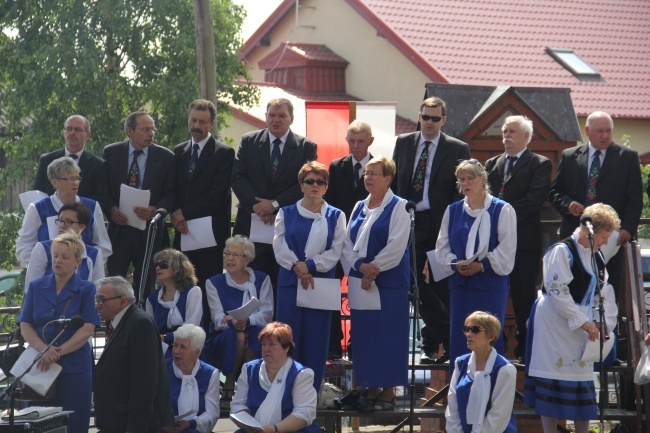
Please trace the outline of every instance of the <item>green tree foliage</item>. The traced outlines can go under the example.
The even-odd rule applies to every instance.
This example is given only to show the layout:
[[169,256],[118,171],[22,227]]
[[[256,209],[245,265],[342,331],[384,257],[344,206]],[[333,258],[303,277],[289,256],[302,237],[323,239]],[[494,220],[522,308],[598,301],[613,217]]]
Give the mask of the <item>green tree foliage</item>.
[[[92,138],[87,145],[91,152],[99,155],[106,144],[124,139],[123,122],[128,113],[140,109],[149,110],[156,121],[158,143],[170,147],[187,139],[186,107],[198,94],[193,0],[60,0],[52,1],[18,0],[1,3],[0,9],[0,75],[0,114],[4,129],[0,135],[0,152],[4,152],[10,163],[0,171],[0,195],[5,190],[5,186],[34,173],[39,154],[63,147],[62,126],[67,116],[77,113],[86,116],[92,124]],[[237,78],[245,75],[244,64],[236,59],[243,40],[238,36],[245,11],[230,0],[212,0],[219,96],[246,105],[254,103],[258,94],[251,86],[234,84]],[[226,104],[219,106],[219,126],[229,113]]]

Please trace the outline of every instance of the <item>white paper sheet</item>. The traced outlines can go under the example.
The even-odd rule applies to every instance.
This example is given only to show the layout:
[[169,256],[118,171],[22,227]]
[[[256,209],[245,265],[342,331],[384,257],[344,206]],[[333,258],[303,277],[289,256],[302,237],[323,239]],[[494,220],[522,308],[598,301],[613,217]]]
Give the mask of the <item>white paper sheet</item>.
[[[588,340],[586,347],[581,360],[587,362],[598,362],[600,359],[600,336],[594,341]],[[607,357],[613,346],[615,340],[613,332],[610,332],[610,338],[604,342],[603,349],[603,360]]]
[[261,424],[252,416],[248,412],[242,411],[234,414],[230,414],[230,419],[239,427],[248,433],[253,432],[258,432],[263,431]]
[[188,232],[187,234],[181,234],[181,251],[190,251],[205,248],[213,247],[217,245],[212,229],[212,216],[189,220],[187,220]]
[[166,353],[168,348],[169,348],[169,345],[163,341],[161,343],[162,347],[162,351],[164,355]]
[[46,219],[46,223],[48,228],[49,239],[53,239],[57,237],[58,235],[58,227],[55,221],[58,219],[58,215],[54,215],[56,216],[47,217]]
[[341,307],[340,280],[335,278],[314,278],[314,288],[303,289],[299,279],[298,281],[296,302],[297,306],[307,308],[325,310],[339,311]]
[[359,310],[381,310],[381,302],[378,288],[373,281],[369,290],[365,290],[361,288],[361,279],[353,277],[348,277],[348,298],[349,308]]
[[263,223],[259,216],[255,213],[251,213],[251,223],[250,234],[249,239],[253,242],[261,243],[272,244],[274,235],[274,224],[267,224]]
[[[54,382],[61,371],[62,367],[54,362],[46,372],[41,371],[35,365],[27,375],[23,377],[22,382],[33,388],[36,392],[44,396]],[[16,362],[11,370],[12,374],[17,377],[24,373],[39,353],[37,350],[31,347],[27,347],[26,349]]]
[[254,313],[258,310],[261,303],[256,297],[251,298],[246,304],[236,309],[226,312],[228,316],[229,315],[236,320],[240,320],[247,319]]
[[128,225],[141,230],[145,230],[147,221],[139,219],[134,211],[134,207],[138,206],[141,207],[145,207],[149,206],[150,196],[150,190],[142,190],[128,186],[129,185],[122,184],[120,188],[120,197],[119,210],[128,217]]
[[[44,418],[54,414],[62,413],[62,407],[50,407],[34,406],[30,406],[14,413],[14,418],[16,421],[27,420],[35,420]],[[9,421],[9,415],[3,415],[2,418],[3,421]],[[17,429],[19,431],[23,429]]]
[[605,263],[607,263],[619,250],[620,246],[616,244],[619,236],[619,231],[614,230],[608,240],[607,245],[601,246],[600,250],[604,257]]
[[28,205],[48,196],[47,194],[41,191],[37,190],[27,191],[19,194],[19,196],[23,210],[27,210]]

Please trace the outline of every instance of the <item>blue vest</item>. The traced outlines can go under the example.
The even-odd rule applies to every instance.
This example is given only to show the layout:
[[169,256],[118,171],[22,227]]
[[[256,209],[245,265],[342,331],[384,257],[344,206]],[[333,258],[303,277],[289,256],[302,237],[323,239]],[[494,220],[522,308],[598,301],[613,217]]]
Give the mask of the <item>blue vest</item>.
[[[199,391],[199,406],[197,416],[198,416],[205,412],[205,395],[208,389],[211,378],[215,369],[215,368],[199,360],[200,365],[195,377]],[[178,401],[182,384],[182,380],[177,378],[173,369],[173,359],[166,359],[169,381],[171,398],[173,411],[175,416],[180,415],[178,409]]]
[[[225,274],[219,274],[212,277],[209,280],[217,291],[224,312],[230,311],[242,307],[244,292],[238,289],[228,286]],[[261,287],[267,276],[264,272],[254,270],[256,294],[258,299],[260,298]],[[215,328],[213,322],[210,320],[210,333],[215,333]]]
[[[45,251],[47,259],[47,265],[44,276],[49,275],[53,273],[52,268],[52,263],[51,248],[52,240],[47,240],[41,242]],[[83,280],[91,281],[90,269],[89,269],[87,261],[82,259],[80,264],[76,270],[77,275]],[[92,261],[93,267],[96,265],[97,260],[98,249],[94,247],[89,245],[85,245],[86,253],[87,257]],[[103,263],[99,265],[103,267]]]
[[[34,203],[41,221],[41,225],[38,231],[38,241],[43,241],[50,240],[49,231],[47,223],[47,217],[58,216],[58,214],[53,205],[50,197],[46,197]],[[90,221],[87,228],[82,234],[82,241],[87,245],[94,245],[92,239],[92,230],[95,222],[94,217],[96,202],[91,199],[83,197],[79,197],[81,203],[90,209]]]
[[[458,405],[458,410],[464,433],[471,433],[472,427],[466,422],[466,410],[468,403],[471,387],[474,381],[467,374],[467,368],[471,354],[466,354],[456,359],[457,366],[459,373],[456,389],[456,393]],[[509,363],[502,355],[497,355],[490,378],[491,385],[490,396],[485,412],[486,416],[491,407],[491,400],[498,375],[500,369]],[[514,415],[514,411],[512,411],[509,423],[503,433],[513,433],[517,432],[516,423]]]
[[[158,301],[158,294],[163,288],[159,288],[149,295],[148,300],[153,308],[154,320],[159,329],[160,333],[167,333],[174,332],[180,325],[175,327],[172,329],[168,328],[167,323],[168,314],[170,310],[162,306]],[[181,315],[183,322],[185,321],[186,311],[187,297],[190,290],[193,286],[191,286],[184,291],[179,293],[179,298],[176,304],[176,308]]]

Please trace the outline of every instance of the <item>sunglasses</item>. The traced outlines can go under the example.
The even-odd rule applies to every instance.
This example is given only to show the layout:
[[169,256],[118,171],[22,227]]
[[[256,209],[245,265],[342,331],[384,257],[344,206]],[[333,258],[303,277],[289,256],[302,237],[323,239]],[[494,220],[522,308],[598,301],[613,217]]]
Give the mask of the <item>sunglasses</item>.
[[463,330],[465,334],[472,332],[470,333],[476,334],[482,332],[480,331],[485,331],[485,329],[480,327],[476,325],[472,326],[465,326],[464,325]]
[[166,261],[158,261],[154,263],[154,267],[157,267],[164,270],[169,268],[169,263]]
[[428,121],[430,120],[434,122],[435,123],[439,122],[444,118],[441,116],[431,116],[423,114],[419,115],[421,116],[422,121]]
[[315,184],[316,184],[319,186],[324,186],[328,185],[328,182],[321,180],[310,179],[312,178],[308,179],[304,179],[303,184],[306,184],[311,186]]

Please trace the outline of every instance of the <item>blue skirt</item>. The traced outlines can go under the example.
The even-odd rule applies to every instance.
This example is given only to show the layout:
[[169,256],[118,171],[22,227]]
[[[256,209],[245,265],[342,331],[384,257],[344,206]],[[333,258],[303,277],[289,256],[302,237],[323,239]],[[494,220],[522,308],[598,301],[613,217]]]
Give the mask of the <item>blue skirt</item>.
[[577,421],[598,419],[594,381],[569,381],[534,377],[526,375],[525,382],[524,403],[535,410],[538,415],[567,420]]
[[[219,369],[224,375],[239,374],[235,371],[235,360],[237,349],[237,330],[234,328],[229,328],[223,331],[211,333],[206,342],[199,359]],[[263,330],[261,326],[254,325],[246,327],[246,347],[255,353],[256,358],[261,357],[261,344],[258,339],[259,333]]]

